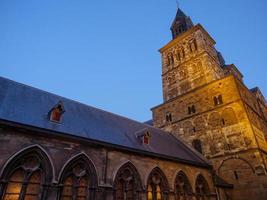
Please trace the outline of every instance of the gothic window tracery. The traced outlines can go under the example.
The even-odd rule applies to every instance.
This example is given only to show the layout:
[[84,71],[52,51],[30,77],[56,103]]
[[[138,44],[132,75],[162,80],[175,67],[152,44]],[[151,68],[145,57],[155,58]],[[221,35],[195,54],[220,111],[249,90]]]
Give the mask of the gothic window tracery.
[[2,196],[2,200],[37,200],[45,198],[44,194],[46,190],[45,185],[49,183],[52,179],[51,174],[51,169],[50,164],[45,156],[39,149],[35,148],[30,149],[26,150],[16,157],[8,164],[3,173],[4,175],[3,179],[6,180],[6,184],[4,184],[2,189],[0,189],[3,193],[2,195],[0,192],[0,196]]
[[120,168],[116,175],[116,177],[114,183],[114,190],[115,188],[114,196],[114,200],[138,200],[140,199],[140,195],[139,194],[141,190],[141,184],[140,177],[135,167],[130,163],[126,163]]
[[189,181],[187,177],[183,172],[179,172],[176,177],[175,182],[175,194],[176,200],[191,200],[192,198],[192,189]]
[[196,200],[208,200],[209,198],[209,193],[210,193],[208,184],[206,180],[202,175],[198,175],[197,179],[196,180],[195,186],[196,196]]
[[80,155],[71,161],[65,168],[62,174],[60,181],[61,186],[60,191],[59,199],[62,200],[71,200],[75,199],[84,200],[94,199],[94,192],[96,185],[97,180],[96,177],[96,173],[91,162],[83,155]]
[[167,195],[168,187],[168,183],[166,178],[162,171],[157,167],[158,168],[154,168],[150,174],[147,183],[147,200],[167,200],[168,198],[168,193]]

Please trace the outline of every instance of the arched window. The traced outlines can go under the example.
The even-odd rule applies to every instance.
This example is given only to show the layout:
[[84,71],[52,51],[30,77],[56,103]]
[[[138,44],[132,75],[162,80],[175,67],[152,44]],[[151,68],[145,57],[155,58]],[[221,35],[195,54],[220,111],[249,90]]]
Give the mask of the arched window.
[[168,198],[168,183],[166,178],[162,171],[157,167],[152,170],[148,178],[147,185],[147,200],[167,200]]
[[197,43],[195,39],[189,42],[189,48],[191,53],[197,50]]
[[167,65],[170,65],[174,63],[173,54],[171,53],[170,52],[167,56]]
[[209,119],[208,122],[209,120],[209,124],[212,128],[213,127],[221,126],[221,118],[219,113],[217,112],[213,112],[209,115]]
[[46,188],[45,185],[50,184],[52,179],[52,169],[49,160],[43,151],[37,147],[33,147],[26,150],[14,158],[7,166],[4,170],[2,180],[5,180],[5,183],[0,190],[4,193],[0,194],[3,200],[22,200],[27,199],[32,200],[45,199]]
[[184,173],[180,171],[177,175],[175,181],[175,194],[176,200],[191,200],[192,198],[192,189],[189,181],[187,177]]
[[198,151],[198,152],[202,154],[203,153],[202,148],[202,144],[200,140],[199,139],[195,139],[192,141],[192,145],[194,149]]
[[90,161],[85,155],[81,154],[70,161],[70,162],[65,168],[59,181],[61,186],[60,190],[59,199],[62,200],[76,199],[83,200],[93,200],[95,195],[95,190],[97,186],[97,183],[96,172],[94,168],[92,163]]
[[119,170],[116,175],[116,177],[114,183],[114,200],[138,200],[140,199],[141,185],[141,180],[139,175],[135,167],[130,163],[125,163]]
[[226,108],[222,113],[222,123],[225,127],[226,126],[232,125],[237,123],[237,118],[235,112],[232,108]]
[[196,180],[195,186],[196,196],[196,200],[207,200],[209,199],[209,195],[210,193],[208,184],[206,180],[202,175],[198,175],[198,176]]

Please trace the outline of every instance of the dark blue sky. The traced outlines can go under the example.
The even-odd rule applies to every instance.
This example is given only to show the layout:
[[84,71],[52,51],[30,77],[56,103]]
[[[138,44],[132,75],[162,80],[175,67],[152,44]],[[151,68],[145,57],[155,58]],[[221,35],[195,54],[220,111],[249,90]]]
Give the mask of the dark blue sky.
[[[53,93],[138,120],[143,121],[151,118],[150,108],[162,102],[161,73],[161,61],[158,49],[165,45],[171,38],[169,28],[176,12],[176,5],[175,0],[101,0],[0,0],[0,75]],[[221,1],[207,0],[180,0],[180,6],[186,14],[190,15],[194,23],[201,23],[217,42],[216,48],[222,52],[227,63],[234,63],[244,75],[244,79],[249,88],[258,85],[267,97],[267,6],[267,0],[225,0]]]

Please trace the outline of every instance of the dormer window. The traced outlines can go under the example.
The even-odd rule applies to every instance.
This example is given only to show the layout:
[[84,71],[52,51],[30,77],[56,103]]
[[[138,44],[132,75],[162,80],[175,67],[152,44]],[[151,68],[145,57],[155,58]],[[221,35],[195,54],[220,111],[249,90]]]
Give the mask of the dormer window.
[[50,121],[59,123],[60,121],[61,123],[62,115],[65,111],[63,105],[63,103],[62,102],[58,102],[60,103],[56,104],[56,106],[51,109],[49,113],[49,117]]
[[151,136],[150,131],[148,128],[144,128],[146,129],[142,129],[141,131],[136,132],[136,135],[140,142],[141,142],[146,145],[149,145]]
[[143,135],[143,144],[149,145],[147,144],[149,144],[150,134],[148,131]]

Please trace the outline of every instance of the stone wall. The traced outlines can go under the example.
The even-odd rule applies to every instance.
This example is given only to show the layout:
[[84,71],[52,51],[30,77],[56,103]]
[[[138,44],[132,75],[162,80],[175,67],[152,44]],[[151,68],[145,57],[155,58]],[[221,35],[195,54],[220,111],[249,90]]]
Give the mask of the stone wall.
[[[105,148],[104,146],[92,144],[88,142],[53,135],[11,128],[5,126],[0,128],[0,149],[1,155],[0,159],[1,177],[3,177],[2,173],[15,156],[25,150],[33,147],[39,149],[44,152],[48,157],[52,166],[52,174],[53,178],[52,182],[49,186],[49,191],[46,199],[55,200],[59,189],[59,181],[65,166],[78,156],[82,155],[87,157],[92,162],[96,172],[97,182],[96,199],[102,200],[106,199],[109,200],[113,199],[113,185],[116,174],[122,165],[129,162],[136,168],[141,178],[142,185],[142,189],[140,192],[140,199],[145,200],[146,198],[147,180],[150,173],[155,167],[160,168],[167,178],[168,186],[168,195],[170,200],[174,198],[174,183],[176,175],[179,171],[183,171],[187,176],[193,189],[197,177],[200,173],[208,181],[208,185],[212,194],[215,196],[215,191],[210,170],[172,161],[169,161],[154,157],[150,157],[140,154],[120,151],[113,148]],[[1,178],[0,185],[0,194],[5,181]]]

